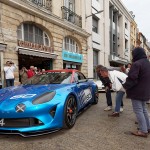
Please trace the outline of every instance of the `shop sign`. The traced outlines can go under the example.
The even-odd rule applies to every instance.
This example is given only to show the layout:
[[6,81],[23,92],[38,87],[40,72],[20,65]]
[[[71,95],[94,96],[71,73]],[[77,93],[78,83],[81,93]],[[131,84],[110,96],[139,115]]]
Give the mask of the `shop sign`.
[[63,60],[74,62],[82,63],[83,61],[83,55],[78,53],[68,52],[70,51],[63,50],[62,52],[62,56]]
[[53,47],[49,47],[44,45],[42,45],[35,43],[30,43],[32,42],[18,40],[18,46],[21,47],[32,49],[43,51],[53,53],[54,51]]

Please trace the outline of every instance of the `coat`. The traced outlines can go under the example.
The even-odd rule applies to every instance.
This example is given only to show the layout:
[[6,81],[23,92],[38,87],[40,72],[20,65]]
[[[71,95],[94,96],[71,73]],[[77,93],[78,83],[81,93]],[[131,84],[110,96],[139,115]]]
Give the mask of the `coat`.
[[148,101],[150,98],[150,63],[147,58],[147,57],[143,48],[137,47],[139,48],[135,48],[132,53],[133,59],[133,64],[132,64],[126,81],[123,85],[123,86],[126,90],[127,97],[133,99],[133,100],[137,100]]

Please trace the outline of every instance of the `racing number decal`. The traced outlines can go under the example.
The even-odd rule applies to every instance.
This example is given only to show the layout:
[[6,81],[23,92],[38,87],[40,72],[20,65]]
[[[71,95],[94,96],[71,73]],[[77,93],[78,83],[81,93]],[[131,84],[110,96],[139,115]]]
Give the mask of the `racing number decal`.
[[88,102],[92,97],[91,90],[90,89],[86,89],[85,91],[84,89],[85,96],[85,100],[84,101]]
[[5,119],[1,119],[0,122],[0,126],[4,127],[3,126],[5,125],[4,120]]
[[11,99],[26,98],[31,98],[35,96],[37,94],[19,94],[21,95],[16,95],[10,98]]
[[81,94],[82,103],[84,104],[88,102],[90,99],[91,101],[92,95],[91,90],[90,89],[86,89],[82,91]]

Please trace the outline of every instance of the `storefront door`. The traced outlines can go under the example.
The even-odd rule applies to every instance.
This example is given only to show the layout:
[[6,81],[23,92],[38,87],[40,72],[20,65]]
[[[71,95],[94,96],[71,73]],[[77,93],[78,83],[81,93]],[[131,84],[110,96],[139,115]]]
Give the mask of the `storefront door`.
[[20,70],[23,66],[27,68],[28,70],[30,66],[34,66],[42,70],[42,69],[49,70],[53,69],[53,60],[49,58],[40,57],[34,56],[32,56],[20,54],[18,55],[19,59],[19,68]]

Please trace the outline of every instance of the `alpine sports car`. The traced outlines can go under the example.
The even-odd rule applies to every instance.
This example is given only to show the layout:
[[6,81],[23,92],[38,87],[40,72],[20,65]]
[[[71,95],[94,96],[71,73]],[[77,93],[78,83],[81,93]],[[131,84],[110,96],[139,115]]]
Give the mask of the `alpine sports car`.
[[71,128],[75,125],[77,115],[85,108],[90,104],[98,104],[98,89],[96,85],[93,81],[88,79],[80,72],[76,70],[70,69],[66,69],[64,70],[50,70],[40,74],[37,74],[31,78],[26,81],[25,84],[17,86],[9,87],[0,90],[0,134],[19,134],[25,137],[31,136],[35,136],[44,134],[56,131],[62,128]]

